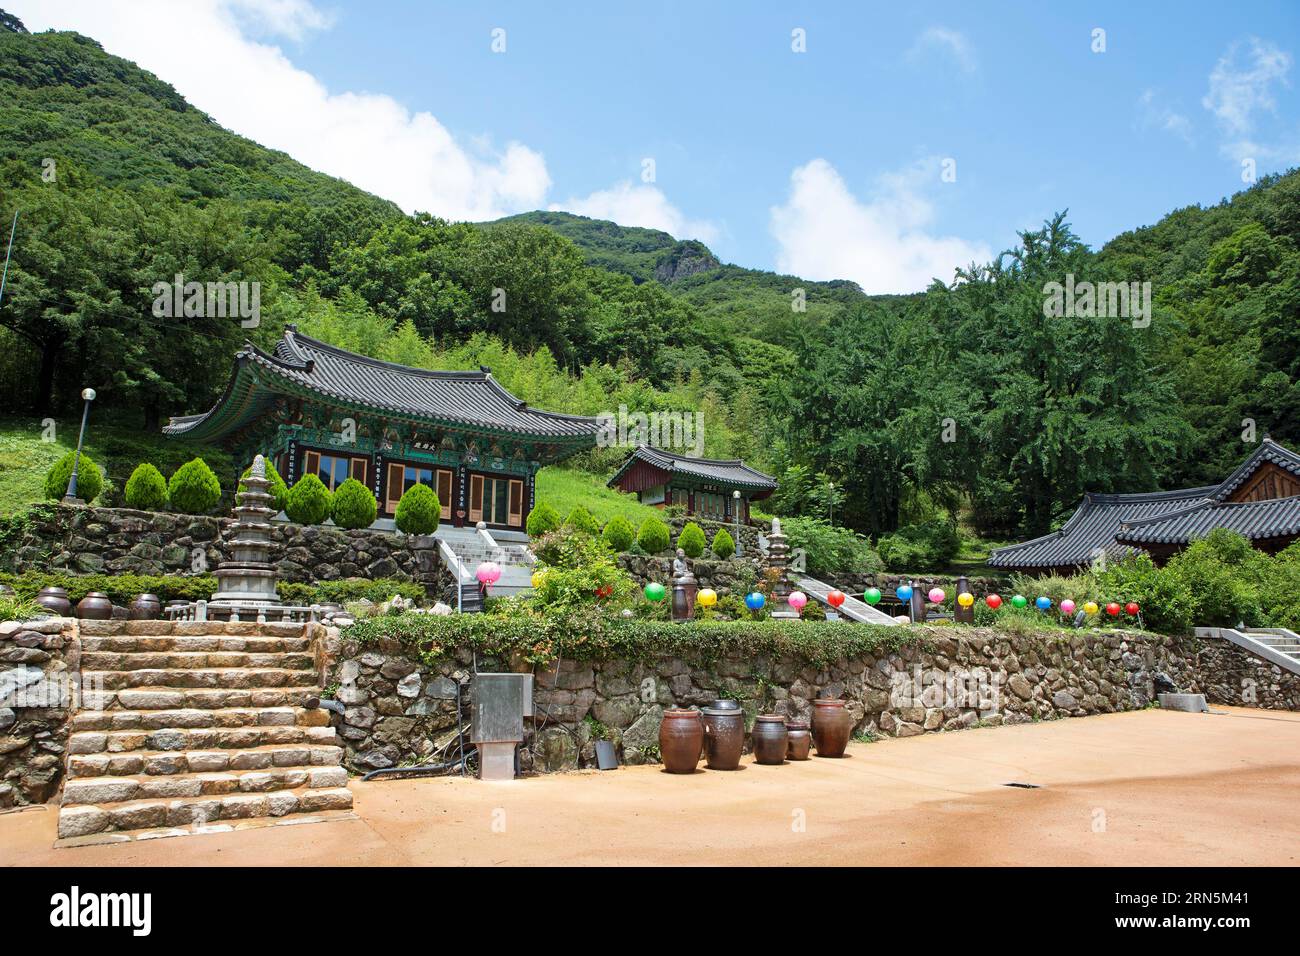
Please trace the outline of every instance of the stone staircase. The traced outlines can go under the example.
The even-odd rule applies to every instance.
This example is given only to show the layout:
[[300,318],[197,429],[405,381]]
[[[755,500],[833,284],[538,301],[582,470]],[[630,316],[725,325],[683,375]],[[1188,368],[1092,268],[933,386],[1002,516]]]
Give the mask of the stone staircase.
[[327,711],[306,706],[322,694],[309,636],[314,625],[242,622],[81,621],[82,700],[71,722],[58,827],[59,847],[354,817],[342,753]]
[[1233,643],[1257,657],[1292,674],[1300,675],[1300,635],[1285,628],[1248,628],[1196,627],[1196,636],[1226,640]]

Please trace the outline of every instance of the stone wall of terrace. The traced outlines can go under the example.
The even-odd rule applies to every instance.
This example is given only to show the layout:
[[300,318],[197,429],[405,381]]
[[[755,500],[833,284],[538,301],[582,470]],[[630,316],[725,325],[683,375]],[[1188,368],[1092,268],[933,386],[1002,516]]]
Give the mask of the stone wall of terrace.
[[51,618],[37,621],[0,623],[0,809],[47,801],[57,792],[62,774],[69,718],[79,690],[80,645],[75,618]]
[[[701,706],[718,697],[740,698],[749,717],[769,712],[807,719],[816,696],[845,697],[859,734],[901,736],[1140,709],[1153,703],[1155,673],[1166,672],[1181,690],[1205,694],[1213,702],[1300,711],[1300,680],[1224,642],[1117,631],[1009,633],[971,627],[928,628],[916,632],[916,642],[896,650],[819,667],[794,659],[773,659],[743,654],[727,656],[709,666],[694,666],[680,657],[657,656],[648,663],[619,660],[584,662],[568,660],[536,670],[535,717],[528,728],[522,759],[524,768],[546,772],[594,765],[595,739],[611,738],[625,763],[656,762],[659,724],[665,707]],[[348,768],[360,772],[428,758],[438,744],[457,732],[457,683],[467,690],[475,655],[463,647],[431,667],[394,639],[359,645],[343,631],[335,643],[336,659],[330,670],[347,711],[339,721]],[[507,665],[478,657],[483,671]]]
[[[33,509],[18,544],[0,558],[0,569],[14,572],[59,570],[77,574],[97,573],[150,575],[191,573],[214,569],[226,557],[221,534],[234,519],[129,509],[46,505]],[[306,583],[347,578],[394,578],[422,583],[432,589],[439,586],[441,564],[435,538],[366,529],[344,530],[329,525],[307,526],[277,521],[272,532],[272,556],[282,581]]]

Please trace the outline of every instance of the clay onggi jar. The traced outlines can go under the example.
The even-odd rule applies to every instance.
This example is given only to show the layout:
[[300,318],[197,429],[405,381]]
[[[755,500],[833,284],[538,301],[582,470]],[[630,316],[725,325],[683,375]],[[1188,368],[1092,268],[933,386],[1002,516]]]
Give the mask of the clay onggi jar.
[[768,765],[777,765],[784,762],[788,745],[788,736],[784,717],[780,715],[758,715],[751,730],[751,740],[756,763]]
[[700,759],[704,735],[700,711],[681,709],[669,709],[664,712],[659,733],[660,754],[666,771],[672,773],[694,773]]
[[815,699],[811,727],[812,740],[819,757],[840,757],[844,755],[853,725],[853,720],[845,706],[845,701],[834,699]]
[[717,770],[737,770],[743,750],[744,736],[744,714],[739,707],[710,707],[703,710],[704,750],[707,768]]
[[787,759],[798,761],[809,759],[811,746],[811,736],[808,721],[786,720],[788,738]]

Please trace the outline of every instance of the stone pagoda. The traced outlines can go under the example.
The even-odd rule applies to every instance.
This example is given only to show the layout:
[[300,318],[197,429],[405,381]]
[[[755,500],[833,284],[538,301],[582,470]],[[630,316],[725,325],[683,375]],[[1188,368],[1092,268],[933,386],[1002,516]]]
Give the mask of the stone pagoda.
[[789,548],[784,534],[781,530],[779,518],[772,518],[772,532],[768,537],[767,568],[770,572],[774,572],[770,599],[772,606],[771,617],[776,618],[798,618],[800,614],[788,605],[787,599],[792,591],[787,572],[789,556]]
[[278,512],[270,505],[274,497],[266,491],[270,485],[263,456],[259,454],[255,458],[248,477],[244,478],[236,495],[235,522],[228,530],[226,542],[229,559],[220,563],[215,572],[218,584],[216,593],[208,603],[209,612],[217,611],[219,616],[226,616],[225,608],[237,618],[244,609],[255,611],[278,607],[282,604],[276,588],[277,574],[269,555],[271,547],[271,519]]

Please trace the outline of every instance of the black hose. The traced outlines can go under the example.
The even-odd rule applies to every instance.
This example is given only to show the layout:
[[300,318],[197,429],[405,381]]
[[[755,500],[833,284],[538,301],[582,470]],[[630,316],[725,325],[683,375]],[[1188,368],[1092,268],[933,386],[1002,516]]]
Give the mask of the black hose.
[[407,767],[392,767],[373,770],[363,775],[361,781],[365,782],[378,777],[386,777],[391,775],[404,774],[419,776],[437,775],[459,766],[462,776],[466,775],[466,764],[469,756],[465,751],[462,699],[462,683],[457,680],[457,699],[458,733],[456,740],[460,750],[460,755],[458,759],[435,764],[426,764]]

